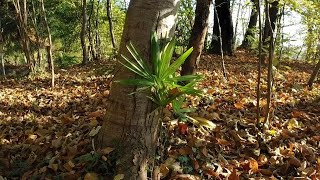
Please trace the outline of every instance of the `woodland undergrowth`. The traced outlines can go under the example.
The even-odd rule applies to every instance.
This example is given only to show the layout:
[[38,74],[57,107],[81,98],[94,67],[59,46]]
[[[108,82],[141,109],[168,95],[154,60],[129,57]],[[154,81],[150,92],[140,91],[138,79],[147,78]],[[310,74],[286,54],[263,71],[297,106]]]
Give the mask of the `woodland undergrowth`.
[[[304,177],[312,179],[320,178],[320,81],[316,82],[313,89],[308,89],[306,83],[312,70],[312,65],[296,62],[281,62],[280,66],[274,75],[275,79],[275,85],[273,91],[273,111],[270,129],[262,133],[256,126],[256,78],[257,60],[255,56],[239,51],[235,57],[226,57],[226,68],[228,72],[228,79],[223,81],[219,56],[203,55],[198,72],[204,76],[204,80],[197,87],[203,91],[203,97],[187,96],[188,102],[183,106],[197,109],[188,115],[209,120],[215,124],[215,128],[210,130],[190,123],[179,122],[173,114],[170,105],[165,109],[163,127],[156,164],[164,179],[228,179],[232,180],[243,179],[292,179],[296,177]],[[76,66],[69,69],[59,71],[56,80],[57,84],[54,90],[50,90],[50,80],[45,78],[23,79],[2,79],[0,83],[0,178],[15,179],[74,179],[83,178],[88,180],[103,179],[110,176],[113,172],[110,168],[113,148],[107,148],[97,151],[94,146],[94,137],[97,133],[105,115],[112,75],[109,67],[98,65],[87,67]],[[266,69],[263,73],[261,112],[262,117],[265,113],[266,97]]]

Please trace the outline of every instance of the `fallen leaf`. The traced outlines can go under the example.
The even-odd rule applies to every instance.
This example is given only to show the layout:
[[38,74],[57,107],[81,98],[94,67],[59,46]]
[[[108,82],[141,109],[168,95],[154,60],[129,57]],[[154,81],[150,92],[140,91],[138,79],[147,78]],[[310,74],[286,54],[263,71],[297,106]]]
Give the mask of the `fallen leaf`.
[[95,173],[88,173],[84,176],[84,180],[99,180],[98,175]]
[[240,180],[240,178],[238,174],[237,173],[236,169],[234,167],[233,170],[228,178],[228,180]]

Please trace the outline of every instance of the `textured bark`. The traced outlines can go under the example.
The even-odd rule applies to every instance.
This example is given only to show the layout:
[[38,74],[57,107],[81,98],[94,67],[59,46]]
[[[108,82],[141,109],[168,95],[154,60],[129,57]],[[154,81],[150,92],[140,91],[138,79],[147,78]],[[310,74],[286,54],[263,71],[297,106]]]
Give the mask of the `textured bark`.
[[252,47],[252,41],[249,39],[255,36],[254,32],[255,32],[256,25],[258,20],[258,10],[257,12],[258,6],[258,0],[251,0],[253,6],[252,7],[249,23],[246,31],[244,39],[240,47],[244,49],[251,49]]
[[195,13],[195,21],[192,29],[191,36],[189,42],[188,48],[193,47],[193,51],[182,66],[182,68],[181,75],[194,74],[197,68],[204,45],[204,43],[206,36],[208,28],[208,21],[209,17],[211,0],[197,0],[196,8]]
[[81,42],[82,51],[83,59],[82,64],[87,64],[88,62],[88,57],[86,43],[87,24],[87,16],[86,12],[87,2],[88,1],[84,0],[82,2],[82,24],[80,36]]
[[[113,83],[111,88],[109,106],[107,110],[107,116],[97,138],[97,147],[101,148],[108,147],[115,147],[118,153],[117,166],[117,174],[124,174],[126,180],[137,179],[147,180],[147,171],[153,162],[158,138],[159,120],[159,111],[154,109],[154,104],[142,94],[128,95],[136,90],[135,88],[121,85],[118,83]],[[131,41],[139,51],[144,59],[150,63],[150,42],[151,32],[157,30],[157,34],[168,35],[169,37],[173,36],[175,28],[175,24],[178,2],[177,0],[131,0],[128,9],[122,38],[119,53],[131,58],[125,46]],[[135,77],[135,75],[119,64],[117,64],[114,80],[126,79]]]
[[[233,38],[233,28],[232,17],[230,9],[230,0],[215,0],[215,5],[217,12],[218,16],[214,15],[214,20],[213,35],[211,43],[210,53],[217,54],[221,54],[220,40],[219,35],[220,37],[219,30],[219,23],[221,28],[222,48],[224,53],[228,55],[233,55],[233,49],[234,45]],[[219,18],[219,22],[218,20],[217,18]]]

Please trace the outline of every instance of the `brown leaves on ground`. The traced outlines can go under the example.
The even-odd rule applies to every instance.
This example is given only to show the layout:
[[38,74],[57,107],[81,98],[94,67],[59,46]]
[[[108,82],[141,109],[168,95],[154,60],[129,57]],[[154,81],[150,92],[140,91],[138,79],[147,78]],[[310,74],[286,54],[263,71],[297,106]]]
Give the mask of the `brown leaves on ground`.
[[[256,58],[240,51],[236,56],[226,59],[226,66],[228,73],[228,81],[223,80],[220,68],[220,56],[203,56],[199,72],[205,76],[205,80],[198,85],[205,92],[203,97],[188,97],[187,107],[196,108],[196,112],[188,114],[194,119],[193,123],[175,121],[170,104],[165,112],[162,137],[164,143],[160,144],[158,154],[160,160],[156,162],[157,175],[161,178],[190,180],[195,179],[227,179],[231,180],[246,179],[288,179],[301,178],[320,179],[320,86],[317,82],[312,90],[308,89],[305,85],[312,70],[312,66],[303,65],[302,69],[295,64],[286,63],[275,74],[274,100],[272,104],[272,117],[271,126],[265,133],[261,133],[257,127],[256,112]],[[116,179],[124,179],[122,174],[114,174],[107,169],[110,164],[110,155],[115,150],[109,146],[94,153],[93,141],[94,137],[100,130],[107,106],[110,76],[101,75],[94,75],[92,69],[76,68],[57,74],[57,87],[51,92],[49,79],[19,80],[1,80],[0,85],[0,178],[17,179],[86,179],[91,180],[105,178],[114,175]],[[262,97],[260,103],[261,111],[263,116],[266,105],[266,74],[264,70],[262,84]]]

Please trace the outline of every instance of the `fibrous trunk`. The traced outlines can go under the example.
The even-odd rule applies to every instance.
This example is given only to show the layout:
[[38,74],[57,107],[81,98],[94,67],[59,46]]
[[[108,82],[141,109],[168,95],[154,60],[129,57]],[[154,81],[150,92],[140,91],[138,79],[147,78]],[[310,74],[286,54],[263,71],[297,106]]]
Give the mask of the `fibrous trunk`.
[[[154,105],[145,95],[138,93],[132,95],[128,95],[136,90],[135,88],[121,85],[115,82],[111,86],[109,106],[107,110],[107,116],[101,129],[97,139],[97,146],[101,148],[108,147],[116,147],[119,156],[117,160],[117,174],[124,174],[124,179],[128,180],[135,179],[147,179],[147,172],[149,167],[152,167],[158,138],[159,120],[159,110],[155,109]],[[119,53],[131,58],[126,46],[131,41],[139,51],[143,58],[150,63],[150,39],[152,31],[157,30],[158,37],[166,35],[170,37],[174,34],[176,17],[178,2],[177,0],[131,0],[127,13],[122,39],[121,41]],[[133,73],[118,64],[116,68],[114,80],[126,79],[136,77]]]

